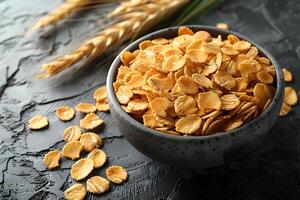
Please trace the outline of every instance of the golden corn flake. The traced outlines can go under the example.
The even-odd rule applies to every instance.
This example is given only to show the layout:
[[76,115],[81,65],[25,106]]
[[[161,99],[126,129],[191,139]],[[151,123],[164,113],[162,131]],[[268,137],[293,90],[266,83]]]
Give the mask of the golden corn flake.
[[189,94],[196,94],[198,91],[198,84],[195,82],[194,82],[192,78],[187,76],[181,76],[177,81],[178,88],[182,91]]
[[186,50],[195,49],[200,49],[202,45],[202,40],[195,40],[191,42],[186,48]]
[[221,114],[221,111],[220,110],[217,110],[213,111],[207,114],[205,112],[202,116],[201,114],[201,119],[215,118],[216,117]]
[[207,119],[206,120],[203,124],[202,129],[202,130],[198,132],[202,135],[207,135],[218,132],[219,131],[223,131],[223,129],[224,119],[220,118],[221,119],[215,119],[221,114],[219,113]]
[[220,67],[221,68],[226,68],[226,70],[230,75],[235,76],[239,76],[238,71],[238,69],[237,62],[232,60],[227,60],[229,61],[221,61],[223,62]]
[[143,100],[137,99],[138,100],[133,100],[129,102],[127,108],[130,112],[143,111],[147,109],[148,108],[148,104],[147,102]]
[[78,141],[70,141],[72,142],[68,142],[66,145],[65,144],[62,150],[62,155],[67,158],[69,158],[73,160],[74,160],[80,157],[80,153],[81,153],[83,149],[83,145]]
[[180,49],[185,49],[190,42],[192,41],[193,37],[190,35],[185,34],[174,38],[171,43],[172,47]]
[[168,51],[172,49],[172,48],[169,44],[167,45],[155,45],[151,47],[151,51],[155,54],[153,55],[154,54],[150,55],[152,54],[149,55],[153,56],[161,54],[164,54]]
[[114,82],[113,85],[114,90],[117,91],[118,90],[121,85],[122,87],[122,83],[118,81],[119,82]]
[[250,43],[246,41],[241,40],[236,42],[232,45],[233,48],[239,51],[242,51],[249,50],[251,46],[251,43]]
[[158,118],[153,114],[146,114],[144,115],[143,116],[143,121],[144,125],[148,127],[153,128],[163,127],[164,125],[164,123],[156,119]]
[[200,74],[196,73],[198,74],[193,74],[192,77],[193,81],[197,83],[199,86],[199,87],[203,88],[207,88],[208,89],[213,88],[213,82],[208,78],[202,74]]
[[29,121],[28,127],[33,130],[37,130],[42,129],[48,126],[49,122],[48,124],[48,120],[47,117],[41,115],[37,115],[37,116],[32,117]]
[[217,94],[215,92],[209,91],[210,92],[199,93],[198,96],[198,105],[199,109],[206,110],[219,110],[221,107],[221,100]]
[[95,113],[91,113],[87,114],[84,118],[80,120],[80,127],[90,130],[94,129],[98,127],[103,124],[103,120],[98,117]]
[[247,103],[243,104],[237,112],[237,114],[241,115],[241,114],[245,113],[247,109],[248,109],[255,104],[252,102],[245,102]]
[[263,107],[263,111],[264,111],[268,108],[272,101],[270,98],[266,103],[264,109]]
[[129,64],[135,57],[133,53],[126,51],[124,51],[121,55],[121,59],[122,63],[126,66],[129,66]]
[[84,113],[91,113],[96,112],[97,109],[96,106],[90,103],[80,103],[75,107],[76,111]]
[[185,62],[185,58],[181,55],[172,55],[167,58],[163,64],[163,69],[166,71],[176,71],[183,67],[184,66],[186,61]]
[[194,33],[190,28],[183,26],[179,28],[178,31],[178,35],[185,35],[185,34],[189,35],[193,35]]
[[296,104],[298,100],[298,97],[296,92],[295,89],[294,89],[291,87],[285,87],[284,96],[284,102],[289,105],[291,106]]
[[186,115],[195,113],[198,110],[196,101],[191,96],[183,95],[185,96],[180,96],[174,101],[174,105],[175,111],[177,115]]
[[250,96],[246,94],[241,94],[243,95],[239,95],[239,97],[240,101],[245,102],[245,101],[248,102],[253,102],[254,104],[258,104],[259,103],[259,99],[256,97]]
[[254,59],[258,54],[259,53],[257,48],[253,46],[252,46],[246,54],[247,57],[251,59]]
[[177,133],[178,132],[180,132],[186,134],[191,134],[195,132],[200,128],[201,122],[201,118],[196,115],[197,114],[191,114],[193,115],[188,115],[179,119],[176,123],[175,125]]
[[89,152],[100,147],[103,143],[102,138],[96,134],[91,132],[86,132],[88,133],[83,133],[80,138],[80,142],[83,146],[83,149],[88,152]]
[[[219,35],[215,37],[205,31],[193,32],[189,27],[179,27],[178,36],[169,39],[163,38],[158,38],[141,42],[138,49],[133,52],[124,52],[121,58],[122,64],[119,68],[116,80],[113,84],[116,96],[123,109],[136,120],[142,122],[146,126],[166,134],[181,135],[205,135],[237,128],[257,117],[268,108],[271,103],[276,91],[275,85],[276,75],[275,67],[268,58],[261,56],[258,48],[234,35],[228,35],[226,39]],[[294,104],[297,100],[294,93],[287,91],[286,104]],[[226,24],[218,24],[218,28],[228,28]],[[291,76],[285,80],[292,80]],[[107,103],[107,99],[100,101]]]
[[290,82],[294,79],[293,78],[292,74],[288,69],[284,68],[281,70],[283,71],[284,79],[286,82]]
[[233,44],[239,41],[239,38],[237,36],[233,35],[228,35],[227,38],[230,44]]
[[[201,50],[205,52],[207,54],[213,54],[215,55],[219,53],[220,51],[220,46],[216,45],[218,44],[212,43],[202,43],[201,48]],[[209,56],[208,58],[210,58]]]
[[166,78],[162,78],[154,76],[152,77],[150,77],[147,81],[148,85],[152,87],[151,90],[153,87],[154,91],[159,90],[167,90],[167,91],[171,90],[174,85],[173,81],[167,77]]
[[213,120],[212,118],[209,118],[205,120],[202,127],[202,128],[203,129],[198,131],[200,135],[205,135],[207,129]]
[[132,69],[126,66],[123,65],[119,67],[118,70],[117,78],[119,82],[119,83],[123,83],[125,80],[126,74],[127,76],[130,72],[131,74]]
[[234,91],[241,92],[246,90],[248,86],[248,82],[245,78],[239,77],[241,78],[235,78],[235,83],[236,83],[234,88],[233,89]]
[[77,126],[73,125],[75,126],[70,126],[65,129],[63,134],[64,136],[64,140],[68,142],[75,141],[79,140],[79,139],[81,135],[81,130],[79,126]]
[[84,186],[85,185],[79,184],[75,184],[73,185],[67,189],[64,193],[65,198],[68,200],[83,200],[85,198],[86,194],[86,190]]
[[103,86],[98,88],[94,91],[93,96],[93,97],[97,102],[100,101],[105,100],[107,97],[106,88],[107,87]]
[[133,77],[132,75],[130,79],[126,84],[126,86],[130,88],[131,89],[139,88],[143,86],[144,84],[145,86],[145,81],[143,76],[141,75],[133,75]]
[[49,169],[53,169],[54,168],[59,167],[59,161],[61,157],[61,152],[57,151],[58,150],[54,150],[52,151],[51,151],[46,154],[45,155],[43,161],[44,165]]
[[215,62],[219,68],[222,66],[223,57],[221,52],[218,51],[215,58]]
[[234,120],[227,123],[224,128],[225,131],[229,131],[235,129],[239,127],[243,124],[242,118],[240,117],[236,119],[234,119]]
[[257,73],[257,70],[252,61],[248,60],[245,60],[241,62],[238,66],[242,77],[246,79],[251,79],[251,77],[256,71]]
[[253,115],[257,110],[257,106],[253,106],[244,111],[244,114],[242,115],[243,117],[242,121],[243,119],[243,123],[244,122],[248,120],[254,118],[252,117]]
[[88,158],[89,158],[93,159],[94,167],[94,168],[98,168],[102,167],[105,163],[107,159],[107,157],[104,151],[103,151],[99,149],[95,149],[88,154]]
[[109,182],[109,181],[104,178],[103,178],[99,176],[93,176],[87,180],[87,191],[88,191],[95,194],[101,194],[109,190],[110,187]]
[[109,104],[105,102],[97,102],[96,105],[97,110],[101,112],[108,112],[110,109]]
[[205,42],[209,42],[213,39],[212,38],[211,34],[206,31],[197,31],[193,36],[194,38]]
[[164,45],[169,43],[169,40],[164,38],[156,38],[158,39],[154,39],[153,38],[152,43],[157,44]]
[[132,91],[131,90],[131,89],[126,86],[120,86],[116,94],[118,101],[122,104],[127,104],[130,100],[130,99],[133,95]]
[[268,100],[271,99],[271,95],[267,85],[266,85],[262,83],[257,83],[254,88],[253,92],[254,96],[255,97],[259,99],[259,106],[262,108],[264,108],[265,105]]
[[112,182],[116,184],[120,184],[127,179],[128,175],[126,170],[123,167],[119,166],[112,166],[107,169],[106,170],[106,175],[108,179]]
[[183,55],[183,52],[179,49],[171,49],[167,50],[164,54],[164,57],[175,55]]
[[259,62],[263,64],[270,65],[271,63],[269,59],[265,57],[261,56],[263,57],[260,57],[256,58]]
[[88,176],[93,169],[93,159],[89,158],[83,158],[85,159],[81,159],[74,163],[71,168],[71,177],[75,180],[81,180]]
[[272,65],[265,67],[265,69],[266,71],[274,76],[275,76],[276,72],[274,65]]
[[224,110],[231,110],[235,108],[240,105],[240,101],[238,97],[234,94],[226,94],[228,95],[223,95],[221,98],[221,108]]
[[259,81],[266,84],[272,84],[273,82],[273,76],[268,73],[269,72],[262,71],[260,72],[258,72],[257,75],[256,75]]
[[231,90],[235,85],[235,80],[230,74],[225,71],[219,71],[214,75],[214,79],[217,84],[222,87],[228,90]]
[[218,69],[218,65],[215,63],[213,63],[209,65],[204,67],[204,68],[202,72],[203,75],[207,76],[213,73]]
[[216,120],[211,122],[206,129],[204,133],[204,135],[208,135],[221,131],[223,131],[223,125],[225,120],[223,119],[218,119]]
[[56,110],[56,114],[59,119],[63,121],[68,121],[74,118],[75,114],[75,113],[74,109],[68,106],[60,106],[62,107],[58,107]]
[[[184,66],[183,71],[185,76],[190,77],[192,77],[193,74],[200,73],[202,72],[202,67],[196,68],[192,65],[194,64],[189,64],[191,65],[187,64],[189,65]],[[176,81],[177,80],[173,81],[176,82]]]
[[144,41],[139,44],[139,48],[142,50],[146,49],[151,46],[153,46],[153,45],[152,41],[148,40],[146,40]]
[[187,58],[189,58],[192,62],[199,63],[203,63],[207,61],[208,55],[203,51],[199,49],[192,49],[188,50],[186,54]]
[[221,50],[223,54],[231,56],[235,56],[235,55],[239,54],[239,51],[234,49],[235,48],[233,48],[229,46],[225,46],[221,48]]
[[153,112],[157,115],[160,116],[165,117],[167,113],[166,114],[166,110],[172,106],[172,102],[166,98],[162,97],[158,97],[156,98],[149,103],[149,106],[152,111]]
[[280,116],[285,116],[291,111],[292,107],[284,102],[283,103],[280,110],[279,115]]
[[159,95],[166,98],[170,100],[173,100],[174,97],[172,96],[171,92],[165,90],[161,90],[160,92],[159,90]]
[[162,127],[173,127],[174,125],[174,120],[169,116],[163,117],[155,115],[156,116],[154,116],[157,121],[162,124]]

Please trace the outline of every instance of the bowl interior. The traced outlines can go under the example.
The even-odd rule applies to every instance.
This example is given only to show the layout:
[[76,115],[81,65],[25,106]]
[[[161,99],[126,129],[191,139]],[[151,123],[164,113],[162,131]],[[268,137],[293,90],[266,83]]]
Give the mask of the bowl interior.
[[[220,35],[224,38],[231,34],[235,35],[241,39],[249,41],[252,44],[258,48],[260,55],[267,57],[275,67],[276,73],[276,91],[272,101],[268,108],[256,118],[238,128],[225,132],[219,132],[211,135],[199,136],[190,136],[186,137],[161,133],[161,132],[155,130],[147,127],[133,118],[122,109],[118,101],[114,92],[113,86],[117,73],[119,67],[121,63],[120,54],[116,57],[110,68],[107,78],[106,87],[107,85],[108,97],[110,102],[115,108],[117,113],[126,119],[130,123],[139,128],[147,131],[148,132],[164,138],[165,137],[169,139],[177,140],[181,140],[194,139],[201,140],[207,138],[216,137],[220,137],[227,134],[232,134],[241,130],[252,126],[258,120],[266,115],[270,112],[273,112],[275,107],[277,103],[281,102],[284,85],[283,75],[280,66],[270,53],[263,48],[255,42],[247,37],[239,33],[233,31],[227,30],[222,30],[215,27],[208,26],[192,25],[186,26],[190,28],[195,32],[201,30],[209,32],[214,37]],[[164,29],[151,33],[139,39],[127,46],[124,50],[129,51],[133,51],[137,49],[139,43],[145,40],[151,40],[159,37],[170,38],[176,37],[179,26]]]

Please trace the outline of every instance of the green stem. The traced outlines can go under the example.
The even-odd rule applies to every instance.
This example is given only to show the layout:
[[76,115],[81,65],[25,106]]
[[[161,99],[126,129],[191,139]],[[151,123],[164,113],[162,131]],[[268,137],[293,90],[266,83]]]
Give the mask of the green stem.
[[173,24],[174,25],[181,25],[185,23],[192,18],[200,15],[212,8],[218,5],[224,1],[225,0],[194,0],[193,2],[188,5],[188,6],[183,12],[175,21]]

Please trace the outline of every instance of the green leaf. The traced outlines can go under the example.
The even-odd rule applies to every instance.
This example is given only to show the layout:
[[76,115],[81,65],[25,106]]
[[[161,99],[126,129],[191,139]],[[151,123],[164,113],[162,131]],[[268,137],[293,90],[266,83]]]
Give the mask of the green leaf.
[[177,18],[173,24],[174,25],[181,25],[185,23],[194,17],[198,16],[202,14],[212,8],[222,3],[223,3],[224,0],[195,0],[191,3],[190,3],[180,16]]

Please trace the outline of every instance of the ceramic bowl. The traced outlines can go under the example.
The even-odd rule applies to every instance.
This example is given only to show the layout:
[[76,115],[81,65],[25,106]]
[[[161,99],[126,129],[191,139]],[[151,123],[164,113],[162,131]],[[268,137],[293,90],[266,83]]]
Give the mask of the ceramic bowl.
[[[132,145],[138,150],[152,159],[177,167],[192,169],[203,169],[218,166],[237,158],[243,155],[257,147],[273,126],[277,118],[283,99],[284,81],[281,69],[277,62],[269,52],[264,49],[258,44],[245,36],[239,33],[227,30],[222,30],[208,26],[193,25],[189,26],[194,32],[202,30],[209,32],[213,36],[221,35],[224,39],[228,34],[233,34],[237,36],[241,39],[247,40],[257,47],[261,55],[268,57],[274,65],[276,70],[276,92],[273,100],[266,111],[253,120],[236,129],[226,132],[220,132],[212,135],[202,136],[178,136],[165,134],[147,127],[130,116],[122,109],[115,95],[113,87],[113,83],[117,74],[117,70],[121,63],[119,54],[115,59],[110,68],[107,78],[106,86],[107,86],[108,97],[111,113],[116,124],[120,131],[128,141]],[[154,39],[159,37],[170,38],[177,36],[178,27],[171,27],[151,33],[135,41],[124,49],[128,51],[133,51],[138,48],[138,45],[141,41]]]

